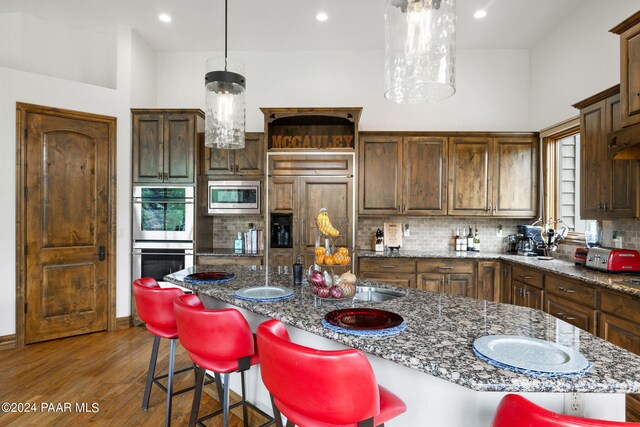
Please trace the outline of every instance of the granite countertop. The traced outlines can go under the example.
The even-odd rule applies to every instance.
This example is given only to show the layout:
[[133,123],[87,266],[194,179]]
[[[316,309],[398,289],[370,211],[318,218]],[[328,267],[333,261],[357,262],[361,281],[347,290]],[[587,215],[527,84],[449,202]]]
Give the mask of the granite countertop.
[[457,252],[403,251],[392,251],[378,252],[363,250],[358,250],[357,257],[390,258],[441,258],[445,259],[500,260],[531,267],[571,279],[576,279],[589,284],[621,292],[640,297],[640,283],[634,285],[629,282],[630,278],[640,279],[640,275],[632,275],[608,273],[576,266],[571,262],[556,259],[548,260],[541,260],[535,257],[485,252]]
[[206,249],[196,251],[196,256],[229,257],[227,256],[248,257],[263,257],[264,253],[263,252],[255,253],[235,253],[234,248],[204,248]]
[[[235,281],[214,285],[197,285],[186,283],[181,278],[195,272],[218,270],[222,267],[196,266],[165,276],[166,280],[261,315],[279,320],[286,324],[332,340],[393,362],[477,391],[526,392],[579,392],[640,393],[640,357],[538,310],[406,288],[387,287],[406,291],[408,296],[381,303],[356,302],[357,306],[381,308],[400,314],[406,320],[407,328],[400,334],[383,338],[359,337],[333,332],[323,327],[321,322],[326,313],[337,308],[348,307],[350,303],[345,301],[315,308],[308,286],[293,286],[290,274],[279,274],[277,269],[269,269],[269,284],[294,288],[297,294],[289,300],[264,303],[251,302],[234,298],[231,293],[240,288],[265,284],[266,272],[264,267],[224,266],[225,271],[237,273]],[[528,376],[493,367],[477,358],[470,349],[474,340],[482,336],[496,334],[520,335],[553,341],[579,350],[593,365],[589,372],[577,378],[545,378]],[[369,281],[359,280],[358,285],[372,285]]]

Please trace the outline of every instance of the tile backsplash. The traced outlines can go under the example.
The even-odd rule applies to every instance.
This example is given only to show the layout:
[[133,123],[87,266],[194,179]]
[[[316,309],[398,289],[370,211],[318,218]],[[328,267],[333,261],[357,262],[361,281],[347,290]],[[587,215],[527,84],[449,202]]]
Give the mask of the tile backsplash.
[[[459,227],[461,234],[464,227],[477,227],[481,245],[481,251],[492,252],[504,252],[506,245],[506,235],[515,234],[517,225],[531,223],[531,220],[497,219],[493,218],[421,217],[410,218],[406,217],[370,218],[359,218],[357,234],[357,247],[361,249],[370,249],[370,241],[377,228],[383,228],[384,222],[398,222],[409,225],[409,237],[403,237],[403,248],[408,250],[445,251],[455,250],[454,236]],[[501,238],[497,235],[500,226],[502,230]]]
[[[478,229],[482,251],[504,253],[506,246],[506,235],[515,234],[517,224],[530,224],[532,220],[493,218],[421,217],[374,217],[361,217],[358,223],[356,246],[361,249],[370,249],[370,241],[377,228],[383,228],[384,222],[398,222],[409,225],[410,237],[403,237],[403,248],[408,250],[449,251],[454,249],[454,237],[456,230],[471,226]],[[264,217],[255,215],[236,215],[232,216],[212,216],[213,232],[212,247],[223,248],[233,248],[233,242],[239,231],[244,232],[249,228],[249,224],[253,223],[255,228],[264,230]],[[602,221],[603,239],[604,246],[613,246],[613,230],[622,238],[622,247],[630,249],[640,249],[640,220],[616,220],[614,221]],[[576,247],[583,246],[584,241],[577,243],[563,243],[553,255],[554,257],[571,261]],[[497,236],[497,229],[502,226],[502,237]]]

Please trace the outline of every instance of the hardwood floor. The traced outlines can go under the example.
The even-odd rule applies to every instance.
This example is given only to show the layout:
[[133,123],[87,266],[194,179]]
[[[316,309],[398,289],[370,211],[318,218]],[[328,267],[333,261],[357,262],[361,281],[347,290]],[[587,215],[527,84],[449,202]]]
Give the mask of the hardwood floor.
[[[0,351],[0,403],[7,402],[28,406],[31,412],[0,412],[0,426],[73,426],[90,424],[98,426],[164,426],[165,395],[157,386],[153,386],[148,411],[142,411],[141,404],[153,337],[144,327],[135,327],[113,332],[102,332],[30,345],[23,348]],[[187,426],[193,395],[193,390],[173,397],[172,426]],[[168,366],[168,341],[162,339],[156,373],[166,373]],[[203,392],[200,416],[220,408],[217,401]],[[189,366],[191,362],[186,352],[178,343],[176,354],[176,369]],[[192,372],[186,372],[176,377],[176,390],[193,384],[194,376]],[[232,414],[230,420],[230,427],[242,427],[242,420]],[[206,426],[222,426],[221,416],[206,422]],[[84,404],[86,409],[78,408]],[[95,406],[97,411],[91,412]]]

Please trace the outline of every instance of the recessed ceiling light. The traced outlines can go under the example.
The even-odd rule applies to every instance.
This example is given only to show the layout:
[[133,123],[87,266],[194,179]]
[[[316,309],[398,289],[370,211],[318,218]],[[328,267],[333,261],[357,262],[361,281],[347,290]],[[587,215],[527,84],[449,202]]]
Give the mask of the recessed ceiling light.
[[172,21],[172,19],[170,15],[166,14],[160,14],[158,17],[158,19],[162,22],[168,23]]
[[481,19],[485,17],[486,17],[487,13],[485,10],[481,9],[474,13],[473,17],[477,19]]
[[321,22],[327,21],[328,20],[328,16],[327,14],[323,12],[319,12],[316,16],[316,19]]

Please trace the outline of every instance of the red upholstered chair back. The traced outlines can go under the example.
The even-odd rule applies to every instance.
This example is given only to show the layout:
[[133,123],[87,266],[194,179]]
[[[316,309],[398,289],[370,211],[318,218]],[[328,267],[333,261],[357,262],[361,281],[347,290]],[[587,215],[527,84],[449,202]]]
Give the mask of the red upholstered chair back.
[[148,277],[137,279],[133,282],[133,293],[139,317],[146,323],[152,327],[164,329],[169,328],[175,328],[176,324],[173,306],[173,302],[178,296],[185,295],[183,291],[177,288],[161,288],[155,279]]
[[270,320],[260,325],[257,330],[257,339],[261,362],[261,372],[263,383],[276,400],[314,420],[331,424],[351,424],[371,418],[380,412],[379,389],[370,363],[360,351],[353,349],[328,351],[309,348],[291,342],[283,324],[276,320]]
[[499,405],[493,422],[492,427],[595,427],[623,427],[640,426],[640,423],[630,423],[598,420],[571,416],[555,413],[540,407],[520,395],[512,394],[508,394],[501,401]]
[[187,351],[197,356],[197,360],[224,361],[237,360],[244,357],[254,355],[255,351],[254,337],[249,325],[243,315],[237,310],[232,308],[216,310],[207,310],[196,295],[188,294],[180,297],[174,301],[174,308],[180,342]]

